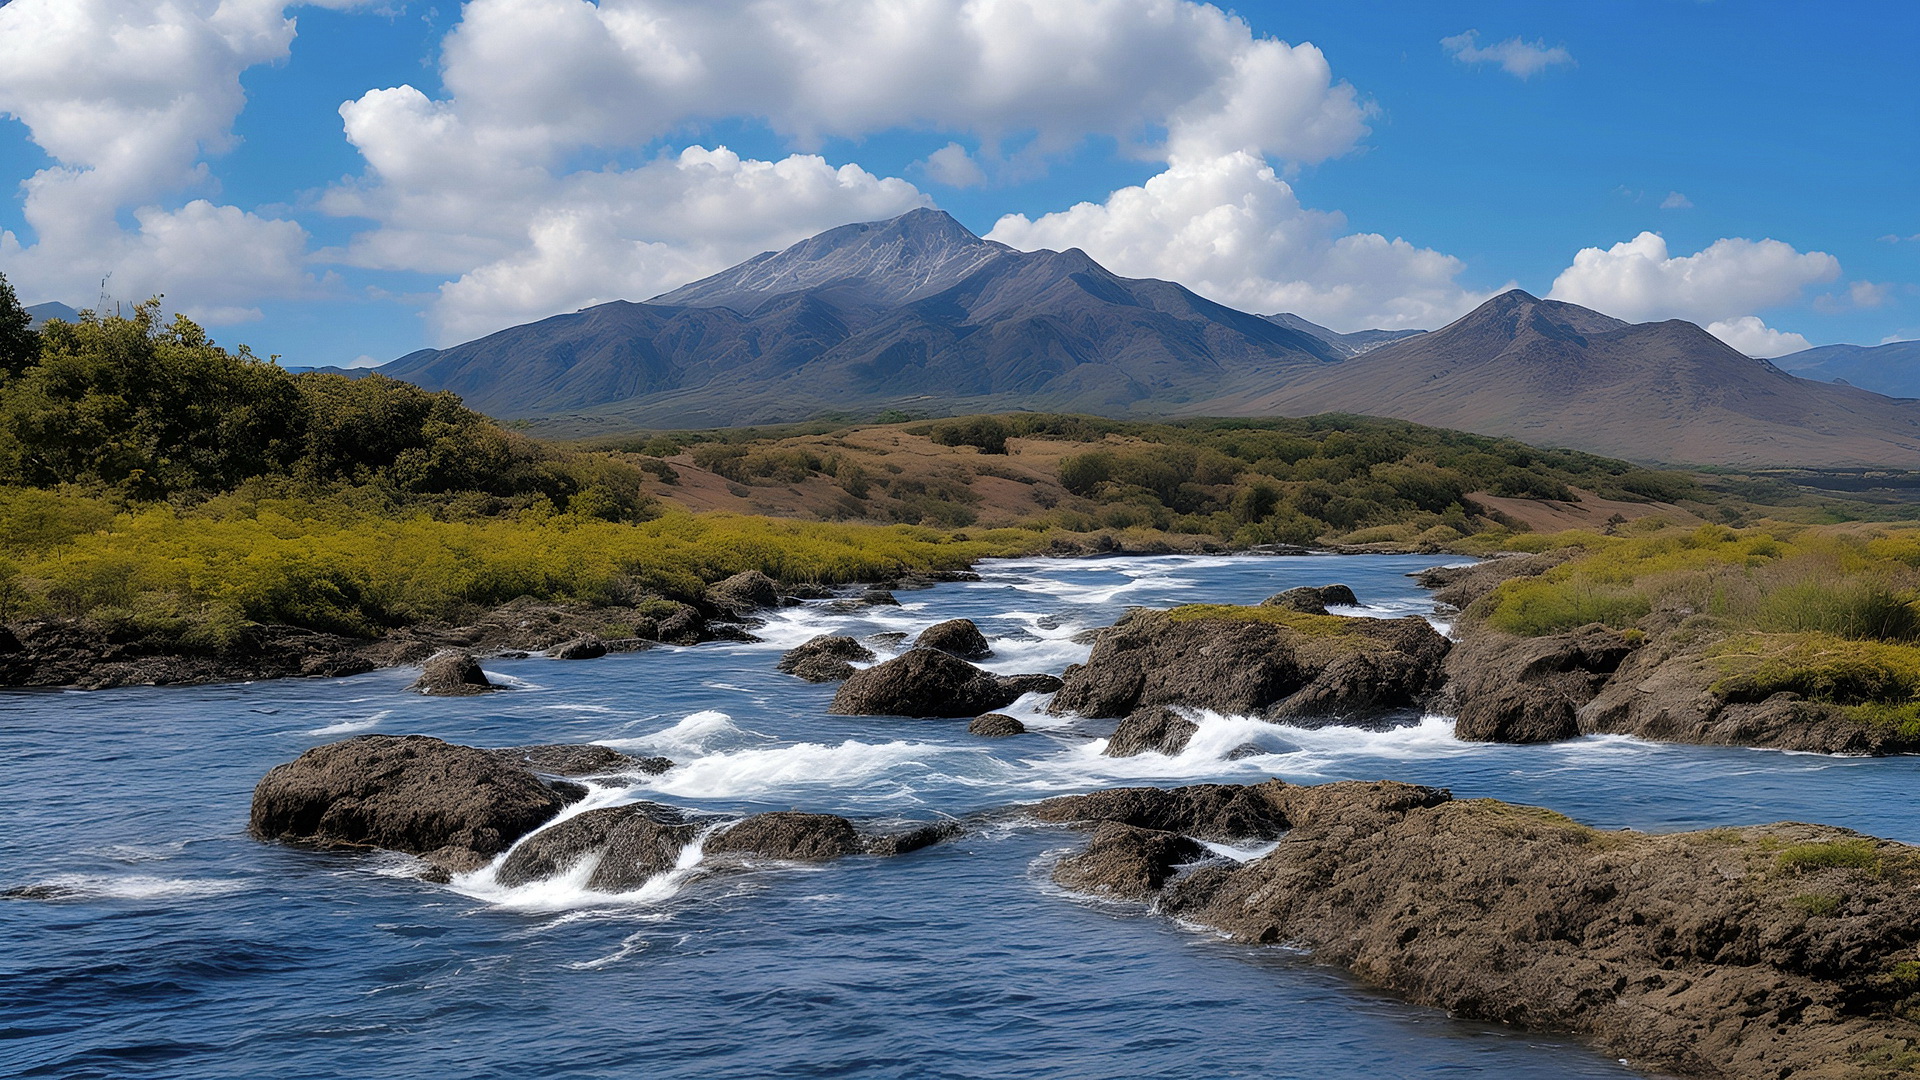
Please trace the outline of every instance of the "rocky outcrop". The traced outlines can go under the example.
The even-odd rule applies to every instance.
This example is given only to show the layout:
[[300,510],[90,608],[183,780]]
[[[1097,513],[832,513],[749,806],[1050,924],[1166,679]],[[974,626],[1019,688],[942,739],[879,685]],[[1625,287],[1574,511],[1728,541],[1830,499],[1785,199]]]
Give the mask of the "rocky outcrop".
[[1823,826],[1786,824],[1663,835],[1597,831],[1546,810],[1481,800],[1455,801],[1434,788],[1349,782],[1297,788],[1272,781],[1239,791],[1289,826],[1271,853],[1243,864],[1214,860],[1181,873],[1196,853],[1176,842],[1186,818],[1163,812],[1183,801],[1172,791],[1149,801],[1137,791],[1107,792],[1038,804],[1036,816],[1103,821],[1084,853],[1061,860],[1055,880],[1091,892],[1156,900],[1162,911],[1245,942],[1300,946],[1376,985],[1464,1018],[1575,1034],[1642,1069],[1696,1076],[1741,1078],[1891,1076],[1900,1072],[1871,1065],[1909,1061],[1920,1027],[1907,1017],[1920,1001],[1920,978],[1910,957],[1920,938],[1920,850]]
[[1463,611],[1505,581],[1513,578],[1538,576],[1580,554],[1578,549],[1568,548],[1532,555],[1509,553],[1495,555],[1470,565],[1433,567],[1414,576],[1422,587],[1433,590],[1434,598],[1443,607]]
[[751,816],[711,837],[705,842],[703,850],[707,856],[731,855],[763,858],[784,861],[823,861],[861,852],[865,846],[850,820],[833,815],[780,811]]
[[1547,742],[1574,737],[1580,733],[1579,710],[1591,701],[1643,639],[1595,623],[1569,633],[1533,638],[1514,637],[1480,627],[1465,634],[1447,658],[1448,696],[1458,719],[1454,734],[1463,740],[1517,743]]
[[942,821],[924,824],[902,831],[888,832],[868,838],[864,844],[868,855],[887,857],[905,854],[938,844],[960,836],[965,829],[958,821]]
[[706,602],[715,609],[740,617],[759,609],[779,607],[781,602],[777,582],[758,570],[749,570],[731,576],[709,586],[706,591]]
[[674,763],[665,757],[637,758],[599,744],[539,744],[489,750],[485,751],[505,761],[541,774],[564,777],[581,777],[632,774],[656,775],[672,768]]
[[1351,587],[1341,584],[1334,584],[1320,587],[1304,586],[1287,590],[1262,601],[1262,606],[1275,606],[1311,614],[1326,615],[1328,606],[1358,606],[1359,602]]
[[494,873],[496,883],[512,888],[564,874],[591,857],[598,860],[585,882],[587,889],[612,893],[632,891],[656,876],[674,868],[684,847],[694,839],[698,829],[674,808],[643,802],[586,811],[543,829],[516,845]]
[[1023,722],[1014,717],[998,713],[988,713],[976,717],[969,722],[967,729],[969,734],[989,738],[1002,738],[1024,734],[1027,729]]
[[544,780],[529,769],[490,751],[451,744],[430,737],[369,735],[316,747],[266,773],[253,792],[249,829],[257,838],[334,847],[382,848],[421,856],[444,873],[476,869],[585,793],[576,785]]
[[985,659],[992,654],[986,638],[971,619],[959,618],[938,623],[922,631],[915,641],[915,646],[940,650],[965,660]]
[[1290,787],[1277,780],[1255,786],[1204,784],[1168,789],[1141,787],[1107,789],[1087,794],[1052,798],[1025,808],[1030,816],[1041,822],[1082,825],[1115,822],[1143,829],[1177,833],[1211,841],[1275,840],[1288,829],[1287,803]]
[[1069,668],[1051,710],[1091,717],[1123,717],[1142,707],[1165,705],[1198,708],[1276,719],[1303,717],[1361,718],[1423,706],[1443,685],[1442,664],[1450,643],[1420,617],[1386,620],[1281,613],[1269,608],[1209,608],[1135,612],[1102,634],[1086,664]]
[[1051,676],[996,676],[940,650],[916,647],[896,658],[853,673],[840,688],[829,707],[829,713],[840,715],[888,715],[914,717],[971,717],[1005,707],[1027,692],[1047,692],[1060,684]]
[[563,660],[582,660],[604,657],[609,650],[606,644],[596,635],[588,634],[561,643],[548,650],[546,654],[549,658]]
[[1121,720],[1102,754],[1109,757],[1129,757],[1148,751],[1171,756],[1181,753],[1198,729],[1196,724],[1172,709],[1164,706],[1146,706],[1134,711]]
[[420,676],[408,688],[419,693],[435,696],[467,696],[487,693],[501,688],[490,682],[475,657],[470,653],[457,650],[446,650],[433,655],[423,664]]
[[1145,899],[1159,890],[1172,875],[1175,867],[1205,858],[1209,852],[1202,844],[1176,833],[1147,829],[1116,822],[1099,823],[1085,849],[1056,862],[1051,878],[1059,885],[1080,892],[1129,899]]
[[818,683],[844,680],[855,672],[852,662],[871,662],[876,655],[852,637],[843,635],[820,635],[786,652],[778,664],[778,670],[794,675],[806,681]]

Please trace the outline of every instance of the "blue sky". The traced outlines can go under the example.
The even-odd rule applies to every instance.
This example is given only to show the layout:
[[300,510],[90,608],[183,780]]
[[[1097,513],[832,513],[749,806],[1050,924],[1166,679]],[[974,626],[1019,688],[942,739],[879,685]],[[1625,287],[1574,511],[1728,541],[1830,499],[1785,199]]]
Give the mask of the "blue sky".
[[101,277],[123,302],[159,291],[217,334],[301,364],[367,362],[614,298],[639,299],[832,225],[937,204],[977,231],[1020,247],[1081,246],[1122,274],[1166,277],[1253,311],[1292,310],[1336,328],[1439,325],[1510,283],[1634,319],[1688,317],[1753,354],[1920,336],[1920,6],[1905,3],[1435,3],[1241,4],[1226,12],[1171,0],[687,3],[680,0],[325,0],[184,0],[163,10],[135,0],[11,0],[0,16],[0,173],[17,185],[0,204],[0,267],[26,300],[93,304]]

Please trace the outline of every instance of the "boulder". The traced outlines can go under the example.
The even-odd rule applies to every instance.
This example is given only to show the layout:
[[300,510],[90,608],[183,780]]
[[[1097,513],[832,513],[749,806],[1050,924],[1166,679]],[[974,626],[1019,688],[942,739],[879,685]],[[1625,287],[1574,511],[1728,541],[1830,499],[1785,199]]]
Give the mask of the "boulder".
[[840,688],[829,707],[829,713],[839,715],[888,715],[914,717],[969,717],[1006,707],[1024,694],[1055,682],[1050,676],[996,676],[937,649],[916,647],[893,659],[853,673]]
[[751,816],[707,839],[703,846],[703,855],[738,855],[786,861],[822,861],[861,852],[865,847],[851,822],[835,815],[805,813],[797,811],[780,811]]
[[706,591],[707,602],[716,609],[740,616],[757,609],[778,607],[781,603],[777,583],[765,574],[755,569],[736,574],[709,586]]
[[851,661],[869,662],[875,659],[875,654],[849,635],[820,635],[786,652],[777,665],[778,669],[810,682],[820,683],[847,679],[855,670]]
[[1127,757],[1150,751],[1169,756],[1177,755],[1185,748],[1191,737],[1198,730],[1196,724],[1172,709],[1164,706],[1148,706],[1136,710],[1121,720],[1103,753],[1107,757]]
[[536,832],[514,847],[494,875],[501,886],[513,887],[561,875],[591,857],[599,859],[586,882],[587,889],[614,893],[630,891],[674,867],[684,846],[695,837],[697,829],[672,807],[644,802],[586,811]]
[[1128,899],[1145,899],[1162,888],[1177,866],[1201,860],[1209,854],[1203,844],[1175,833],[1141,828],[1116,822],[1104,822],[1096,827],[1092,839],[1082,851],[1059,860],[1051,874],[1054,882],[1069,890]]
[[1027,729],[1021,721],[1014,717],[999,713],[988,713],[976,717],[969,722],[967,729],[969,734],[990,738],[998,738],[1009,737],[1025,733]]
[[501,688],[489,681],[473,654],[459,650],[445,650],[434,654],[424,662],[420,676],[408,687],[413,691],[432,696],[466,696],[487,693]]
[[674,762],[664,757],[637,758],[599,744],[540,744],[487,750],[500,759],[543,774],[565,777],[578,777],[636,773],[659,774],[671,768]]
[[1278,838],[1289,826],[1284,806],[1289,786],[1278,780],[1255,786],[1204,784],[1168,789],[1141,787],[1107,789],[1087,794],[1052,798],[1027,807],[1030,816],[1042,822],[1069,824],[1115,822],[1149,830],[1178,833],[1212,841],[1269,840]]
[[965,830],[959,822],[951,821],[929,823],[903,831],[871,837],[866,842],[866,854],[886,857],[904,854],[938,844],[961,835]]
[[1359,606],[1359,601],[1351,588],[1341,583],[1319,587],[1304,586],[1290,589],[1262,601],[1262,606],[1276,606],[1311,614],[1326,615],[1328,606]]
[[341,847],[383,848],[421,856],[443,870],[457,872],[476,868],[552,817],[583,792],[575,785],[545,782],[528,769],[485,750],[451,744],[430,737],[370,735],[316,747],[269,771],[253,792],[249,829],[259,839]]
[[610,651],[598,636],[587,634],[563,642],[549,649],[546,654],[550,658],[562,660],[582,660],[604,657]]
[[[664,643],[682,645],[698,644],[705,639],[707,624],[704,615],[691,605],[683,604],[667,615],[656,620],[654,627],[654,638]],[[636,635],[645,637],[644,628],[636,625]]]
[[938,623],[922,631],[915,641],[915,647],[934,648],[966,660],[984,659],[992,653],[987,640],[972,619],[958,618]]
[[899,602],[891,591],[881,588],[871,588],[864,591],[858,598],[858,603],[867,606],[898,606]]
[[0,654],[8,654],[21,652],[23,648],[21,641],[10,629],[4,626],[0,626]]
[[1445,666],[1451,682],[1448,691],[1457,719],[1455,735],[1463,740],[1514,743],[1536,743],[1572,738],[1581,733],[1577,715],[1636,648],[1638,640],[1597,623],[1567,633],[1531,638],[1516,637],[1477,627],[1463,635],[1463,641],[1449,653]]
[[1304,717],[1365,718],[1422,707],[1443,685],[1442,662],[1451,644],[1419,616],[1392,620],[1319,616],[1257,608],[1212,608],[1134,612],[1102,634],[1087,663],[1070,668],[1050,710],[1090,717],[1123,717],[1142,707],[1166,705],[1277,719]]

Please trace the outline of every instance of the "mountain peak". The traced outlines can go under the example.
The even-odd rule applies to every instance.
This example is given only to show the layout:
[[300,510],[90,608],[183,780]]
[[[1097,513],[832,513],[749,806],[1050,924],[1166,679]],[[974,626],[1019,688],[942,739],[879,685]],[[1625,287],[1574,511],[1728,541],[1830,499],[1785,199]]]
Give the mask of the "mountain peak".
[[839,226],[778,251],[764,253],[719,273],[653,298],[649,303],[672,306],[727,307],[749,315],[777,297],[804,290],[834,287],[872,303],[898,304],[943,290],[1012,249],[978,237],[946,212],[930,208],[918,208],[890,219]]

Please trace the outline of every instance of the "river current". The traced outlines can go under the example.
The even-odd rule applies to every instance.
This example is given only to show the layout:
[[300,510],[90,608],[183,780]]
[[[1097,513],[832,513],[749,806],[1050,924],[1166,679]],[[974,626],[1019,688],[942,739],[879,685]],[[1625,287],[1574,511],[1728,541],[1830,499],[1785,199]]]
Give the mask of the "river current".
[[1285,949],[1241,947],[1128,906],[1070,895],[1049,883],[1049,864],[1083,835],[1011,822],[918,853],[692,880],[673,874],[624,897],[587,893],[574,876],[502,890],[485,870],[440,887],[415,879],[405,856],[324,853],[256,843],[244,833],[252,786],[266,770],[311,746],[361,733],[423,733],[478,746],[595,741],[681,763],[635,786],[595,789],[592,805],[642,798],[726,814],[793,809],[919,821],[1117,784],[1394,779],[1553,808],[1595,826],[1658,831],[1805,819],[1920,843],[1919,758],[1866,759],[1659,744],[1606,736],[1531,748],[1459,743],[1446,717],[1415,718],[1389,730],[1301,729],[1212,715],[1180,756],[1100,757],[1107,723],[1053,718],[1033,696],[1009,709],[1030,733],[998,741],[968,736],[964,721],[825,716],[832,691],[775,672],[780,652],[818,633],[910,633],[948,617],[972,617],[992,640],[996,672],[1059,671],[1089,651],[1071,638],[1138,605],[1255,601],[1294,585],[1348,583],[1376,617],[1432,610],[1408,574],[1446,559],[1410,556],[1168,557],[989,562],[979,580],[900,594],[901,606],[834,615],[817,604],[773,613],[758,644],[710,644],[567,662],[534,658],[486,662],[511,693],[438,700],[406,692],[412,671],[208,687],[0,695],[0,890],[31,886],[33,899],[0,899],[0,1075],[73,1078],[758,1077],[1633,1077],[1628,1068],[1570,1042],[1450,1018],[1396,1001]]

